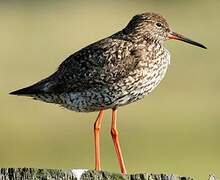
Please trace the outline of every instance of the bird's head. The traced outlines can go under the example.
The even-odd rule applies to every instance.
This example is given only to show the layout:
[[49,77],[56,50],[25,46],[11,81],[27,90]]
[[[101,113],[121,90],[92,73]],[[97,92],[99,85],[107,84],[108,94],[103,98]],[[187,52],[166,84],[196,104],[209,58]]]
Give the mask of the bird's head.
[[141,40],[151,40],[156,42],[163,43],[165,40],[172,39],[183,41],[190,44],[206,49],[206,47],[200,43],[196,42],[185,37],[179,34],[172,31],[169,26],[165,18],[158,14],[154,13],[142,13],[144,14],[139,14],[134,16],[130,21],[126,27],[124,28],[123,32],[129,36],[133,37],[134,39]]

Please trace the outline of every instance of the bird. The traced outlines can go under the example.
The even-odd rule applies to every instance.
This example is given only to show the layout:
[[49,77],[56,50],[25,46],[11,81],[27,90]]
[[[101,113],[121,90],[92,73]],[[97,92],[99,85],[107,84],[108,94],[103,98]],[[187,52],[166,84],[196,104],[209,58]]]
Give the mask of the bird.
[[99,112],[93,127],[94,134],[95,154],[95,170],[101,171],[100,150],[100,130],[104,115],[104,111],[108,109],[112,110],[111,134],[119,165],[122,174],[127,174],[119,140],[119,133],[117,127],[117,111],[119,107],[138,101],[151,93],[164,77],[170,62],[170,53],[164,46],[164,42],[168,40],[178,40],[206,49],[208,48],[202,44],[192,40],[171,30],[167,21],[162,15],[151,12],[144,12],[134,16],[123,29],[110,36],[93,43],[83,48],[69,56],[61,63],[56,71],[44,79],[37,82],[27,87],[11,92],[12,95],[26,96],[31,97],[36,100],[57,104],[67,109],[78,112]]

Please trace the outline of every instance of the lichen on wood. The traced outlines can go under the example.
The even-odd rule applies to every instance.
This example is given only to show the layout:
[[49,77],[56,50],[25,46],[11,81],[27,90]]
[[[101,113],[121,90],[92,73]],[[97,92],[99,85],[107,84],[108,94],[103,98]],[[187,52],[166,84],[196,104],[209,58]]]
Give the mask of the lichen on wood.
[[[170,174],[154,174],[146,173],[132,174],[128,174],[124,176],[122,174],[103,171],[86,170],[80,169],[47,169],[25,168],[1,168],[0,175],[0,180],[54,180],[192,180],[192,178],[191,177],[187,177]],[[211,179],[214,180],[218,180],[216,179]]]

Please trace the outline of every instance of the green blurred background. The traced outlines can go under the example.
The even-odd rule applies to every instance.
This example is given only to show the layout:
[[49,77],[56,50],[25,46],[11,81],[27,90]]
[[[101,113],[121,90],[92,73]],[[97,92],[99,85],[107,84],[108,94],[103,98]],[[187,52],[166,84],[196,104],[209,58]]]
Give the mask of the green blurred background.
[[[166,17],[173,30],[183,34],[188,37],[201,42],[208,46],[208,51],[180,42],[172,41],[165,43],[171,54],[171,64],[165,79],[153,93],[140,102],[129,105],[119,109],[119,116],[118,125],[121,143],[128,172],[175,173],[181,175],[189,175],[201,179],[207,179],[208,173],[215,173],[220,176],[220,70],[219,42],[220,24],[220,0],[191,0],[179,1],[169,0],[101,1],[27,1],[0,1],[0,47],[1,51],[0,60],[0,82],[1,86],[0,95],[0,167],[24,167],[57,168],[94,168],[93,128],[93,123],[98,113],[78,113],[69,111],[54,105],[32,100],[30,98],[9,96],[10,91],[29,85],[45,77],[54,71],[61,62],[68,56],[79,49],[93,42],[112,34],[125,26],[134,14],[151,11],[158,12]],[[110,111],[107,111],[101,134],[101,147],[102,169],[110,171],[119,172],[118,166],[110,134]]]

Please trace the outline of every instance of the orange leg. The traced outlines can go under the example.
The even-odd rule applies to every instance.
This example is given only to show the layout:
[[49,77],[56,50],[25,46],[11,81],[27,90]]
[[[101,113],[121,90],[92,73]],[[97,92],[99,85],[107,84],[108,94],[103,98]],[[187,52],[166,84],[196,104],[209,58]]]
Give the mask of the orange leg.
[[101,110],[99,113],[97,118],[94,124],[94,132],[95,148],[95,170],[99,171],[101,170],[100,155],[100,133],[101,123],[103,119],[104,114],[104,110]]
[[126,174],[126,170],[122,154],[119,142],[118,131],[116,127],[116,121],[117,111],[116,109],[112,109],[112,118],[111,133],[114,144],[115,149],[119,163],[121,171],[121,172],[124,176]]

